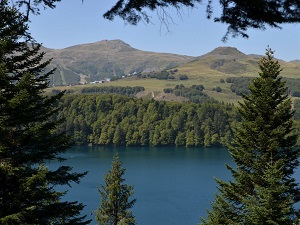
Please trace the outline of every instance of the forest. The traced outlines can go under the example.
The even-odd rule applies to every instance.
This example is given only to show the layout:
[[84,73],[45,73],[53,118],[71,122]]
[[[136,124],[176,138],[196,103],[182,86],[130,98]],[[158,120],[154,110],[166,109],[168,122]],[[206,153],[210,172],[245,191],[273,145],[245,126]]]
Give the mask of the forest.
[[[120,86],[94,86],[92,87],[86,87],[82,88],[78,91],[71,89],[66,90],[65,93],[70,94],[74,93],[89,94],[93,93],[104,94],[115,94],[124,95],[130,97],[132,97],[136,95],[137,93],[145,90],[145,88],[140,86],[129,87],[129,86],[124,87]],[[57,89],[52,89],[51,92],[53,94],[57,94],[62,92],[61,90]]]
[[[93,88],[84,91],[85,94],[68,94],[64,95],[59,104],[61,109],[55,117],[55,120],[63,117],[65,121],[58,130],[60,132],[64,131],[73,138],[74,144],[79,145],[148,146],[183,146],[187,147],[200,146],[204,147],[223,146],[232,139],[232,128],[234,124],[240,121],[240,117],[235,106],[219,102],[202,94],[202,90],[201,85],[194,85],[188,88],[182,85],[170,90],[165,90],[165,92],[174,92],[176,91],[189,98],[189,102],[174,102],[140,99],[126,96],[126,91],[119,94],[100,94]],[[294,102],[295,116],[295,132],[300,130],[300,101],[296,99]],[[109,87],[109,90],[121,90],[121,89]],[[188,96],[189,92],[197,94]],[[199,101],[194,101],[200,95]]]
[[190,101],[194,103],[201,103],[209,100],[212,101],[214,100],[204,93],[203,94],[204,86],[202,85],[193,85],[189,87],[186,87],[182,84],[178,85],[176,85],[175,88],[167,88],[163,90],[165,94],[166,93],[172,93],[176,96],[179,96],[187,98]]
[[[226,80],[227,83],[231,83],[231,84],[230,88],[232,92],[236,93],[237,95],[248,94],[250,93],[249,86],[250,82],[255,78],[253,77],[228,77]],[[299,92],[300,81],[299,79],[289,78],[284,77],[282,79],[285,83],[288,88],[288,94],[292,96],[293,97],[300,97],[300,90]]]
[[231,139],[232,134],[231,125],[240,119],[235,108],[231,105],[216,102],[209,99],[201,104],[197,104],[190,102],[170,102],[151,100],[146,100],[111,94],[87,94],[83,95],[77,94],[72,94],[63,96],[60,102],[61,109],[54,119],[65,118],[65,123],[61,126],[59,131],[66,131],[68,135],[74,138],[75,145],[104,145],[127,146],[203,146],[207,147],[212,146],[221,146]]

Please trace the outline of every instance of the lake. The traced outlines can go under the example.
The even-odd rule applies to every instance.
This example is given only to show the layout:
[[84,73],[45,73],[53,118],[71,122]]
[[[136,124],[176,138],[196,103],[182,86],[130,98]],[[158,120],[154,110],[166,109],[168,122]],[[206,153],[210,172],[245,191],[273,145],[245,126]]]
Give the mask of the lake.
[[[138,199],[132,210],[136,218],[138,225],[195,225],[199,223],[201,216],[206,217],[206,208],[210,208],[210,202],[214,199],[214,195],[217,190],[214,177],[220,178],[224,180],[230,179],[230,174],[225,168],[224,163],[233,165],[231,159],[226,149],[218,148],[186,148],[164,147],[157,148],[123,147],[114,148],[112,147],[74,147],[64,156],[68,160],[63,163],[71,166],[78,172],[89,171],[88,175],[82,179],[80,184],[74,184],[67,194],[66,199],[72,201],[76,200],[86,205],[83,213],[87,214],[89,218],[93,219],[92,224],[96,224],[92,211],[97,209],[101,200],[97,188],[104,183],[104,176],[110,168],[112,159],[114,154],[118,153],[123,164],[126,169],[125,175],[126,183],[130,185],[134,185],[134,197]],[[51,163],[51,167],[56,166],[55,163]]]

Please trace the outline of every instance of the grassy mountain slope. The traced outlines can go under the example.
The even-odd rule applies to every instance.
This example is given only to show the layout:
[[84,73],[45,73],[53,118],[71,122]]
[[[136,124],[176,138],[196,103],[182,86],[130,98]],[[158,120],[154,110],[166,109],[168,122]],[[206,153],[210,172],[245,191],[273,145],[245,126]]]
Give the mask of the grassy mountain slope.
[[[122,42],[117,40],[115,41],[103,41],[91,44],[75,46],[60,50],[49,50],[54,58],[59,68],[60,73],[67,74],[71,77],[71,72],[77,73],[82,75],[88,73],[90,67],[85,67],[86,64],[93,64],[98,71],[103,71],[103,66],[110,62],[111,65],[116,65],[127,73],[132,73],[134,67],[136,72],[141,72],[137,69],[142,67],[143,71],[160,70],[170,67],[176,64],[180,64],[176,69],[174,74],[175,79],[169,80],[162,80],[147,78],[138,78],[134,76],[98,85],[111,86],[142,86],[146,89],[145,93],[138,96],[143,97],[170,100],[178,99],[163,93],[163,89],[168,88],[174,88],[177,84],[182,84],[188,87],[195,84],[202,84],[205,88],[205,93],[214,98],[221,101],[235,103],[241,98],[231,91],[229,82],[219,82],[229,77],[254,77],[258,75],[258,62],[262,56],[253,54],[247,55],[232,47],[220,47],[200,57],[191,57],[168,54],[146,52],[137,50]],[[285,77],[300,79],[300,61],[296,60],[289,62],[279,60],[283,69],[281,75]],[[188,80],[180,80],[179,78],[183,74],[188,76]],[[80,90],[83,86],[76,86],[68,88]],[[217,93],[214,89],[221,86],[222,91]],[[83,87],[90,86],[95,86],[95,84],[88,84]],[[63,79],[67,82],[67,76]],[[92,79],[94,75],[89,75]],[[66,87],[60,88],[65,89]]]
[[53,58],[52,66],[57,68],[57,71],[51,80],[51,84],[58,85],[78,84],[79,82],[99,80],[106,78],[116,77],[120,77],[126,74],[137,72],[152,71],[157,71],[177,66],[187,62],[194,57],[172,54],[148,52],[135,49],[120,40],[113,40],[111,41],[105,40],[99,42],[88,44],[79,45],[57,50],[44,48],[47,57]]
[[[258,76],[258,62],[262,56],[253,54],[247,55],[232,47],[219,47],[210,52],[191,61],[181,66],[179,65],[177,74],[187,74],[190,80],[186,81],[186,85],[193,84],[203,84],[208,95],[222,101],[229,102],[235,102],[240,98],[230,91],[230,84],[225,82],[223,83],[220,82],[221,79],[225,80],[229,77],[253,77]],[[298,60],[287,62],[279,60],[283,70],[281,75],[285,77],[300,79],[300,61]],[[216,93],[213,89],[218,86],[222,88],[222,92]]]
[[[211,76],[226,76],[224,77],[233,76],[255,76],[259,70],[258,65],[259,60],[262,56],[251,54],[247,55],[239,51],[235,48],[229,47],[219,47],[208,53],[189,62],[178,68],[181,73],[186,73],[192,76],[196,77],[208,75]],[[298,60],[287,62],[279,60],[283,68],[282,76],[297,78],[300,78],[300,73],[299,68],[300,64]]]

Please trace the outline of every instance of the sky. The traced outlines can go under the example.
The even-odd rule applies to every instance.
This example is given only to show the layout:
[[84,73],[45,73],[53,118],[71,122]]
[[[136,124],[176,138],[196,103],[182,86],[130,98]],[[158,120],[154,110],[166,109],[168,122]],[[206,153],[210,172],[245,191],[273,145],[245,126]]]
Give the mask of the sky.
[[[214,22],[206,19],[205,10],[205,5],[201,5],[196,8],[183,8],[180,12],[180,17],[176,10],[171,8],[167,10],[173,19],[168,26],[163,25],[157,16],[160,12],[150,12],[151,17],[151,23],[147,24],[142,21],[137,27],[127,24],[119,18],[112,21],[105,20],[102,15],[112,6],[114,1],[96,0],[77,0],[62,0],[62,2],[58,3],[55,9],[50,9],[42,10],[40,15],[31,17],[30,32],[37,42],[42,43],[45,47],[59,49],[68,47],[79,44],[91,43],[103,40],[112,40],[119,39],[127,43],[132,47],[140,50],[158,52],[170,53],[193,56],[200,56],[209,52],[218,47],[223,46],[235,47],[242,52],[246,54],[258,54],[263,55],[269,45],[275,52],[275,57],[287,61],[296,60],[300,60],[300,24],[293,24],[285,25],[280,29],[268,28],[264,31],[251,29],[247,32],[250,37],[247,40],[241,37],[235,38],[230,37],[226,44],[221,40],[227,29],[226,25]],[[215,13],[219,9],[215,8]]]

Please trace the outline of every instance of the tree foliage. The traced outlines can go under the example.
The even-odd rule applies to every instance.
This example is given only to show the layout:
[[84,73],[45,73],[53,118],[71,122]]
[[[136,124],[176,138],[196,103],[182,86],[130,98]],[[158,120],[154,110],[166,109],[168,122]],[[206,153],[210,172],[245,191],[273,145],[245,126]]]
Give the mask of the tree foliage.
[[204,88],[203,85],[199,84],[197,85],[193,85],[190,87],[186,87],[182,84],[178,85],[176,85],[173,91],[173,93],[177,96],[179,96],[184,97],[188,99],[192,102],[197,103],[202,103],[210,100],[213,101],[208,95],[203,92]]
[[231,91],[235,93],[240,96],[244,94],[245,95],[250,93],[249,86],[249,85],[254,78],[255,77],[230,77],[226,79],[227,83],[232,83],[230,87]]
[[163,89],[164,93],[174,93],[174,95],[187,98],[189,100],[192,102],[197,103],[201,103],[209,101],[213,101],[208,95],[203,92],[204,88],[204,86],[202,85],[193,85],[189,87],[186,87],[182,84],[178,85],[176,85],[174,89],[170,88]]
[[[56,3],[62,1],[60,0],[18,0],[14,1],[16,2],[12,1],[12,6],[14,7],[25,8],[25,15],[24,19],[28,22],[30,13],[37,15],[40,14],[40,7],[47,8],[47,7],[52,8],[52,9],[56,7]],[[4,0],[0,0],[2,1]]]
[[[248,94],[250,93],[249,86],[250,82],[255,78],[253,77],[230,77],[226,79],[227,83],[232,83],[230,87],[231,91],[237,94],[237,95]],[[300,97],[300,93],[299,89],[300,83],[300,79],[291,78],[283,77],[283,81],[285,81],[288,88],[287,93],[293,97]]]
[[226,167],[232,172],[233,180],[228,182],[217,179],[220,191],[212,205],[212,209],[208,213],[208,218],[202,220],[202,224],[231,224],[251,224],[255,225],[262,224],[283,225],[287,224],[291,225],[295,223],[299,212],[295,205],[300,201],[300,189],[294,177],[293,178],[295,168],[299,165],[299,160],[300,150],[295,147],[296,139],[296,135],[292,135],[292,123],[293,112],[291,109],[291,101],[286,93],[287,91],[285,84],[279,76],[281,71],[279,63],[273,59],[273,53],[269,48],[264,58],[259,62],[260,70],[259,77],[253,80],[249,87],[250,91],[250,95],[244,95],[244,102],[240,104],[239,111],[242,117],[242,121],[235,131],[234,134],[233,144],[229,146],[229,150],[236,164],[236,168]]
[[70,145],[70,140],[65,134],[54,132],[61,121],[53,121],[52,117],[58,110],[55,106],[62,95],[44,96],[43,92],[48,86],[48,78],[52,71],[45,72],[49,61],[43,61],[44,53],[40,53],[40,45],[35,43],[28,32],[28,28],[25,22],[26,18],[13,7],[9,7],[7,1],[1,0],[0,6],[0,132],[0,224],[86,224],[90,221],[84,221],[85,216],[80,216],[83,205],[76,202],[61,201],[65,193],[54,190],[56,185],[68,185],[72,182],[77,182],[86,173],[72,173],[70,167],[62,166],[54,170],[48,169],[44,164],[50,160],[63,160],[59,155],[64,152]]
[[130,210],[133,206],[137,199],[130,199],[133,194],[133,186],[128,185],[124,183],[125,168],[122,168],[122,165],[117,154],[113,159],[112,166],[111,170],[105,175],[105,185],[101,185],[101,189],[98,190],[101,196],[101,202],[100,206],[96,211],[96,218],[99,225],[136,225],[135,218]]
[[[133,97],[138,93],[146,90],[145,89],[145,88],[140,86],[136,86],[132,87],[128,86],[124,87],[120,86],[96,86],[92,87],[85,87],[81,89],[79,91],[75,89],[69,89],[64,92],[67,94],[76,93],[89,94],[93,93],[98,94],[113,94],[124,95],[129,97]],[[52,89],[51,92],[53,94],[57,93],[61,93],[63,91],[56,89]]]
[[57,116],[66,118],[66,123],[61,127],[62,131],[66,131],[70,136],[74,137],[74,141],[78,144],[85,144],[125,146],[211,146],[225,145],[231,136],[231,122],[238,120],[238,116],[232,105],[228,105],[212,101],[203,102],[199,104],[188,102],[181,103],[177,102],[169,102],[131,98],[118,95],[72,95],[65,95],[61,101],[61,110]]
[[146,90],[144,89],[146,88],[139,86],[130,87],[128,86],[124,87],[120,86],[106,86],[100,87],[102,86],[99,86],[95,87],[88,87],[81,89],[81,93],[89,93],[114,94],[118,94],[125,95],[129,97],[133,97],[138,93]]

